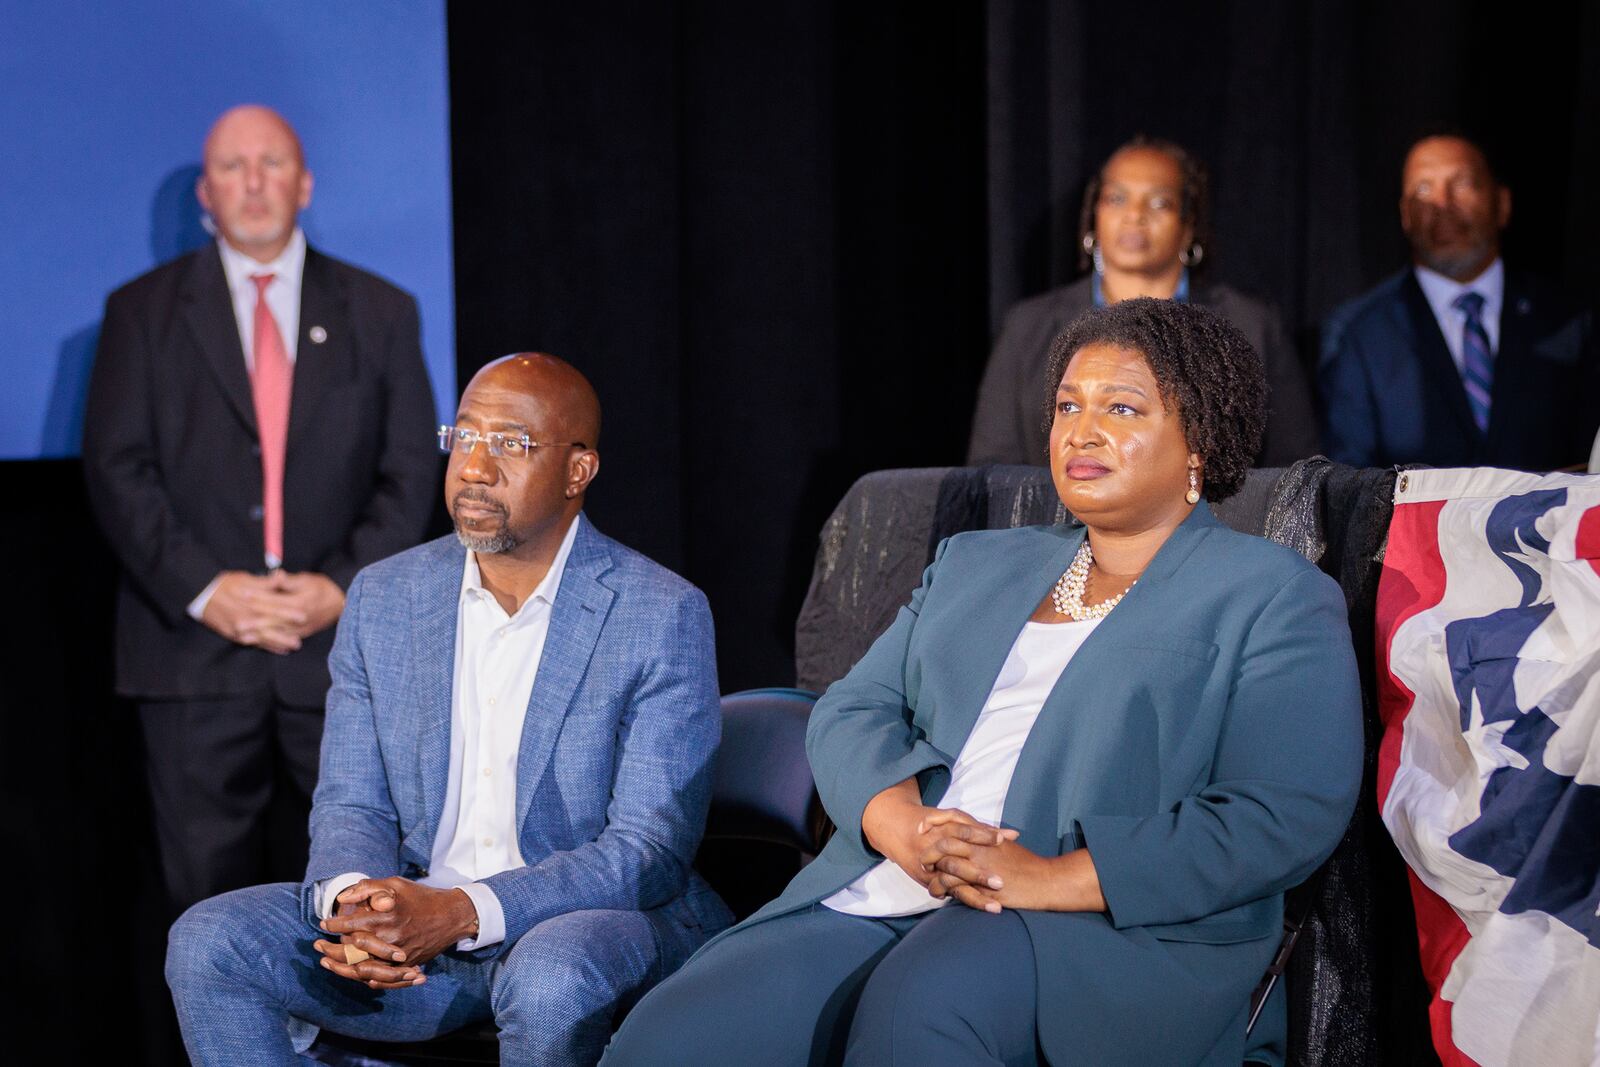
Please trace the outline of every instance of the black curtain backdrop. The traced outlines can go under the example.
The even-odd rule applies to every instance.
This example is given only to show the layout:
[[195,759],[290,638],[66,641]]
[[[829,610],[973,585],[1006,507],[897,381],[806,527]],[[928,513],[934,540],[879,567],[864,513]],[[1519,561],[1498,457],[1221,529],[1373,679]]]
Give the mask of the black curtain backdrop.
[[1600,6],[1573,1],[1524,6],[1416,0],[1397,5],[1330,0],[1149,6],[992,1],[986,5],[989,295],[991,329],[1013,301],[1077,276],[1077,225],[1085,182],[1117,146],[1139,131],[1172,139],[1198,153],[1211,166],[1214,233],[1206,270],[1277,304],[1312,360],[1316,326],[1331,309],[1405,263],[1406,249],[1398,228],[1399,170],[1407,147],[1421,132],[1451,126],[1482,139],[1514,192],[1514,207],[1506,254],[1583,293],[1600,289],[1594,246],[1600,227],[1593,188],[1600,138]]
[[1486,139],[1516,195],[1508,253],[1583,292],[1600,287],[1594,256],[1599,8],[1574,1],[1525,8],[1432,0],[1395,7],[1346,0],[1150,6],[1028,2],[823,4],[780,0],[772,3],[642,3],[587,7],[536,5],[509,13],[456,2],[450,8],[460,378],[503,352],[536,347],[570,359],[594,379],[605,409],[602,474],[588,506],[600,527],[682,572],[708,592],[716,617],[725,690],[792,680],[792,628],[822,519],[856,476],[879,467],[960,463],[991,334],[1011,302],[1076,274],[1076,223],[1084,182],[1115,146],[1140,130],[1189,144],[1212,166],[1215,232],[1207,270],[1280,306],[1310,364],[1321,317],[1405,262],[1396,216],[1400,160],[1417,131],[1448,123]]
[[[1436,121],[1464,123],[1486,133],[1516,194],[1510,254],[1590,295],[1600,290],[1594,174],[1600,173],[1600,5],[1320,0],[1193,5],[659,2],[505,6],[449,4],[460,380],[501,353],[537,347],[569,358],[593,378],[605,404],[604,468],[589,505],[597,525],[683,573],[708,592],[717,620],[723,690],[792,681],[792,628],[824,517],[856,476],[876,468],[959,463],[993,326],[1009,301],[1067,279],[1082,182],[1116,144],[1140,130],[1187,142],[1212,163],[1216,204],[1215,275],[1279,303],[1310,357],[1320,316],[1404,261],[1395,215],[1400,157],[1413,130]],[[76,462],[0,462],[0,555],[8,561],[2,663],[8,901],[30,934],[3,983],[12,1042],[28,1062],[155,1062],[161,1027],[139,1004],[160,1003],[160,932],[139,909],[151,849],[133,721],[109,696],[112,563],[89,518]],[[1415,1047],[1404,976],[1393,991],[1396,1063]]]
[[793,682],[792,631],[822,519],[856,475],[884,466],[959,463],[988,337],[985,311],[983,9],[965,4],[936,19],[914,6],[770,4],[533,5],[488,17],[475,4],[450,5],[459,359],[462,382],[489,358],[520,349],[544,349],[576,363],[596,384],[604,410],[601,474],[587,507],[600,528],[689,576],[708,593],[717,620],[723,689]]

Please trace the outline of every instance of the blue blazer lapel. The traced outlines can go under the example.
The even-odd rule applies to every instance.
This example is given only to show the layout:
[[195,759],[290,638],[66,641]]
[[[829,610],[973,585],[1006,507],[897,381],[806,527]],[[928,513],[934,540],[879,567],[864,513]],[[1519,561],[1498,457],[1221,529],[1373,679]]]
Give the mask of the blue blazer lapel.
[[1481,437],[1471,413],[1470,403],[1458,369],[1451,355],[1440,327],[1413,271],[1407,270],[1400,291],[1405,328],[1412,340],[1411,349],[1416,353],[1423,377],[1434,389],[1465,440],[1477,440]]
[[[1087,693],[1092,695],[1094,674],[1111,670],[1138,671],[1138,662],[1107,660],[1108,647],[1137,642],[1143,635],[1162,632],[1165,605],[1169,604],[1177,571],[1213,527],[1221,524],[1202,500],[1160,548],[1140,578],[1114,610],[1103,619],[1060,674],[1021,750],[1006,799],[1002,822],[1005,826],[1034,826],[1034,836],[1021,839],[1026,847],[1053,856],[1060,843],[1036,837],[1053,821],[1039,817],[1032,805],[1053,807],[1058,804],[1062,783],[1047,780],[1038,769],[1040,754],[1061,745],[1071,726],[1073,707]],[[1034,819],[1024,814],[1034,809]]]
[[[957,677],[941,680],[941,708],[928,742],[954,760],[970,733],[1020,631],[1036,607],[1070,564],[1086,533],[1082,526],[1051,529],[1051,537],[1041,541],[1037,550],[1021,552],[1005,558],[998,569],[981,577],[985,588],[996,592],[983,598],[962,620],[960,639],[972,658],[962,660],[972,666]],[[941,792],[948,780],[932,775],[924,792]]]
[[535,788],[547,765],[575,693],[585,673],[616,593],[598,580],[612,566],[612,558],[605,540],[585,517],[579,527],[553,606],[547,637],[527,709],[518,757],[517,796],[519,830],[527,817]]
[[448,781],[451,744],[454,665],[461,584],[465,563],[465,549],[450,541],[440,541],[431,554],[420,577],[413,602],[414,620],[411,625],[411,657],[417,713],[417,767],[424,810],[422,822],[407,833],[403,846],[421,866],[427,867],[441,817]]

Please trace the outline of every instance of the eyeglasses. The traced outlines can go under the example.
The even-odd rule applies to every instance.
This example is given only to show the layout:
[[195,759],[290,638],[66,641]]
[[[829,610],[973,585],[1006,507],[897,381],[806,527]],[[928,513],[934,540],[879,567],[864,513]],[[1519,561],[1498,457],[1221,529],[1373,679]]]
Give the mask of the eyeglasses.
[[468,456],[480,441],[485,442],[490,456],[497,458],[520,458],[525,457],[540,447],[587,447],[581,442],[545,442],[535,441],[526,433],[514,435],[495,432],[481,434],[474,430],[447,425],[440,425],[437,432],[438,443],[440,451],[447,454],[453,451]]

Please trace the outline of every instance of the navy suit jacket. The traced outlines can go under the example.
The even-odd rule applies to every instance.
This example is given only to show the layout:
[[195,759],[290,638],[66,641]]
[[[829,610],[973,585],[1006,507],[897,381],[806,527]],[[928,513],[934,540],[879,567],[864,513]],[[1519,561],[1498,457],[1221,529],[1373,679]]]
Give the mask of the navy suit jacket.
[[[91,506],[122,566],[117,610],[116,685],[121,694],[150,699],[208,698],[245,692],[267,683],[288,703],[320,707],[330,682],[326,665],[333,630],[313,635],[286,657],[232,643],[186,615],[187,606],[222,570],[263,570],[261,463],[251,387],[218,248],[210,244],[129,282],[109,297],[88,396],[82,457]],[[438,492],[439,457],[430,435],[436,417],[420,346],[417,306],[408,294],[368,273],[307,248],[284,478],[284,568],[320,572],[346,587],[360,567],[415,544],[422,536]]]
[[[579,527],[554,603],[546,643],[528,705],[517,766],[518,842],[526,865],[484,879],[503,905],[506,940],[483,951],[504,954],[529,929],[548,918],[580,909],[656,911],[658,918],[714,934],[731,919],[721,901],[691,867],[708,811],[720,716],[711,615],[703,594],[681,578],[599,533],[586,519]],[[456,623],[465,552],[452,535],[420,546],[363,569],[352,583],[331,656],[332,680],[311,824],[310,860],[302,892],[303,917],[315,926],[314,883],[348,872],[418,878],[430,864],[448,783]]]
[[[1335,582],[1284,546],[1228,530],[1201,503],[1161,548],[1139,581],[1082,645],[1056,683],[1020,753],[1001,819],[1033,851],[1050,857],[1086,846],[1096,866],[1111,925],[1135,937],[1242,947],[1255,967],[1281,929],[1282,893],[1307,878],[1334,848],[1349,822],[1361,779],[1362,733],[1358,680],[1343,596]],[[877,792],[915,775],[925,803],[937,805],[950,781],[950,771],[1023,624],[1073,558],[1085,535],[1082,527],[1033,527],[962,533],[943,542],[910,602],[855,667],[818,701],[809,723],[808,749],[821,799],[839,829],[820,855],[746,925],[809,907],[842,888],[882,860],[861,834],[862,811]],[[1040,1039],[1052,1058],[1067,1062],[1084,1015],[1060,991],[1071,987],[1060,913],[1021,911],[1037,952]],[[1259,971],[1245,974],[1237,999],[1210,1005],[1170,1004],[1204,1051],[1241,1011]],[[1124,1003],[1159,1003],[1134,977],[1107,972],[1105,986]],[[1224,1041],[1242,1043],[1243,1027]]]
[[1543,472],[1585,461],[1600,421],[1600,369],[1589,315],[1572,308],[1545,284],[1507,267],[1487,433],[1479,431],[1472,417],[1465,389],[1437,321],[1410,267],[1333,313],[1325,329],[1318,375],[1325,451],[1334,460],[1359,467],[1419,463],[1435,466],[1494,466]]

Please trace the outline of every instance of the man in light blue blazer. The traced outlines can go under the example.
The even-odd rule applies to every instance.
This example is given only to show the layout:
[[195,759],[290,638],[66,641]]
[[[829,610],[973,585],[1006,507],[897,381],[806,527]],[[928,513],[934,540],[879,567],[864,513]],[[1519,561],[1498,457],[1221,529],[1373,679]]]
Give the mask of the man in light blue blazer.
[[451,452],[445,492],[457,533],[369,566],[352,582],[330,661],[332,680],[305,882],[260,886],[212,898],[187,911],[170,932],[167,974],[190,1056],[198,1064],[297,1064],[321,1028],[368,1040],[418,1040],[493,1018],[505,1063],[588,1064],[597,1060],[616,1010],[644,993],[732,920],[725,906],[690,866],[704,826],[720,723],[711,621],[704,595],[679,577],[603,536],[581,516],[584,493],[598,470],[599,405],[587,380],[553,356],[517,354],[488,365],[466,388],[454,426],[440,428],[441,447]]

